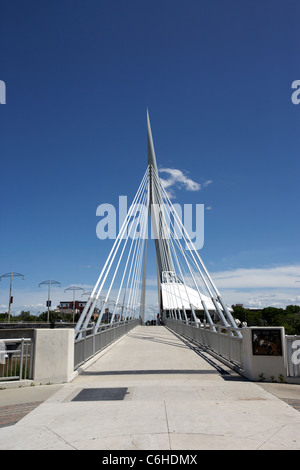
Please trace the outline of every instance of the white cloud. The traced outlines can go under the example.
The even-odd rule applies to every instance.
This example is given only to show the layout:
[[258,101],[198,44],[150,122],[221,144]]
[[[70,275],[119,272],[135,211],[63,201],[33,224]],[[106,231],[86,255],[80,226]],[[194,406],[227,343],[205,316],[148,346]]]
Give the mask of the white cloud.
[[300,286],[296,284],[300,282],[300,265],[289,265],[287,266],[283,266],[263,268],[250,268],[248,269],[242,268],[214,273],[211,274],[216,283],[221,288],[298,288],[300,292]]
[[186,176],[182,171],[178,169],[166,168],[160,168],[158,172],[167,174],[167,179],[160,178],[163,186],[166,190],[170,197],[174,197],[174,191],[171,187],[175,186],[178,188],[184,187],[188,191],[197,191],[201,189],[201,185]]
[[300,305],[300,295],[297,295],[297,292],[290,292],[293,290],[278,289],[274,290],[270,289],[260,290],[251,289],[250,291],[227,289],[221,290],[221,294],[224,299],[228,305],[238,304],[242,304],[246,307],[258,308],[262,308],[271,306],[279,308],[284,308],[288,305]]
[[280,307],[285,307],[290,304],[300,305],[300,265],[287,265],[285,266],[277,266],[262,268],[240,268],[233,270],[212,273],[211,275],[222,295],[228,304],[242,303],[247,307],[252,307],[261,308],[269,306]]

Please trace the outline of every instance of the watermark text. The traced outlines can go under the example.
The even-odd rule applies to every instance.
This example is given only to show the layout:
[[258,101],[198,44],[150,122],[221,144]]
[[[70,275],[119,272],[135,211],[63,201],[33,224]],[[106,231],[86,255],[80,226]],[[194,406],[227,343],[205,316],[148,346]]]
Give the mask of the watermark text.
[[294,80],[292,83],[291,88],[296,90],[292,93],[291,97],[291,100],[293,104],[298,105],[300,102],[300,80]]
[[6,86],[4,81],[0,80],[0,104],[6,104]]
[[118,211],[113,205],[108,203],[100,204],[96,210],[96,216],[101,218],[96,227],[96,235],[100,240],[109,239],[116,239],[119,233],[122,239],[130,238],[133,239],[168,239],[172,237],[175,240],[185,239],[185,247],[188,251],[193,249],[190,239],[196,250],[202,249],[204,242],[204,204],[184,204],[183,207],[179,204],[173,204],[172,210],[168,205],[151,204],[150,209],[150,216],[151,224],[149,228],[147,224],[149,209],[147,205],[141,203],[133,205],[128,212],[127,196],[119,196],[119,204]]

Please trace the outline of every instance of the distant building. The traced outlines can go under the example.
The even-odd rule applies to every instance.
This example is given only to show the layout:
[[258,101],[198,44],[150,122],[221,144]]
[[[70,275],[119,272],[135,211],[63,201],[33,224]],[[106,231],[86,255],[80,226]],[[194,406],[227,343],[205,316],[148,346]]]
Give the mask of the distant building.
[[[73,313],[74,306],[73,305],[73,301],[62,301],[61,303],[60,301],[59,307],[58,307],[62,314],[63,313],[67,314],[69,313]],[[87,302],[85,301],[75,301],[75,312],[78,313],[82,313],[83,310],[86,305]]]
[[[58,307],[58,312],[62,314],[73,314],[73,301],[61,301]],[[81,314],[85,307],[87,303],[87,301],[75,301],[75,313],[77,313]],[[94,313],[94,319],[98,318],[99,313],[99,309],[95,306]]]
[[[73,301],[61,301],[56,311],[62,314],[73,314]],[[87,301],[75,301],[75,313],[77,313],[81,314],[85,307],[87,303]],[[102,318],[102,323],[110,323],[113,315],[109,310],[107,307],[104,312]],[[99,314],[99,309],[95,306],[93,318],[95,320],[98,318]],[[115,314],[114,319],[115,323],[116,322],[120,320],[120,314]]]

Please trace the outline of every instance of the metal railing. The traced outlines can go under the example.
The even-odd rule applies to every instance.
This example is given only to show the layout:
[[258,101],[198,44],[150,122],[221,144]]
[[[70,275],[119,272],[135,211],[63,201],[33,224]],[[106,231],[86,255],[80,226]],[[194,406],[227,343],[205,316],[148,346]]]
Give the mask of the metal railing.
[[236,366],[242,367],[243,363],[242,356],[242,337],[237,336],[235,327],[227,327],[220,325],[214,325],[216,331],[212,331],[209,325],[201,324],[197,325],[193,322],[186,323],[186,322],[177,320],[167,319],[166,322],[167,327],[181,335],[204,346],[217,355]]
[[74,359],[74,370],[91,358],[96,354],[137,326],[141,324],[140,319],[133,319],[119,322],[116,322],[111,325],[102,325],[97,328],[93,326],[78,331],[75,336]]
[[13,381],[27,379],[31,379],[32,377],[33,350],[32,341],[30,338],[20,338],[16,339],[0,339],[0,381]]

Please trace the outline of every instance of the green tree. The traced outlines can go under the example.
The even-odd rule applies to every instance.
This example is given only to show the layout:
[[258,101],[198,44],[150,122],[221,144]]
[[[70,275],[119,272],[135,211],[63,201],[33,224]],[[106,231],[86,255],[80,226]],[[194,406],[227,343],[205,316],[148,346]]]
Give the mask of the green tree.
[[236,305],[232,305],[233,313],[233,315],[235,319],[239,319],[242,322],[248,321],[246,319],[246,311],[244,307],[242,306]]
[[296,305],[289,305],[285,308],[267,307],[261,310],[253,311],[250,310],[241,306],[232,305],[234,318],[238,318],[241,322],[245,321],[248,326],[284,326],[286,335],[300,335],[300,307]]
[[286,311],[290,313],[300,313],[300,306],[294,305],[289,305],[286,307]]
[[30,311],[24,311],[22,310],[20,314],[14,318],[18,321],[22,321],[27,322],[34,321],[35,319],[35,317],[30,314]]
[[281,308],[271,307],[267,307],[262,310],[262,318],[266,321],[268,326],[275,326],[274,323],[275,322],[276,324],[276,318],[277,316],[282,314],[284,310]]

